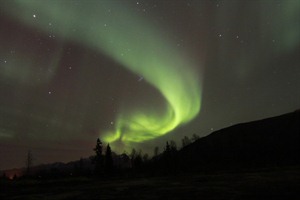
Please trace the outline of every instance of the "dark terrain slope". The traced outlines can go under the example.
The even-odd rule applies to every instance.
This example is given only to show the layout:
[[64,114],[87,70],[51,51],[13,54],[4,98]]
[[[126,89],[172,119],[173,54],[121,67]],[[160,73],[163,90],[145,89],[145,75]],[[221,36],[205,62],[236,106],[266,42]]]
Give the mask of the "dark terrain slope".
[[184,169],[218,168],[222,169],[223,168],[267,166],[273,166],[294,165],[300,163],[300,110],[279,116],[251,122],[239,124],[213,132],[212,134],[198,140],[182,149],[179,153],[180,167]]

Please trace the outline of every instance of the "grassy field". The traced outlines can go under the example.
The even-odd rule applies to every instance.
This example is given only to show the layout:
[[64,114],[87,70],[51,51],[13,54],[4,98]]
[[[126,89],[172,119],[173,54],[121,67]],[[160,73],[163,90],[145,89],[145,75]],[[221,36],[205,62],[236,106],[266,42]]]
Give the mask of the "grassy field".
[[5,183],[1,182],[0,200],[7,200],[17,199],[24,200],[28,199],[32,200],[43,199],[47,200],[56,199],[60,200],[67,199],[148,199],[200,199],[209,200],[213,199],[217,200],[228,199],[243,199],[247,200],[252,199],[299,199],[300,185],[300,167],[292,168],[265,170],[261,170],[242,172],[218,172],[206,174],[202,173],[192,174],[184,174],[171,177],[132,178],[125,179],[101,180],[97,180],[86,178],[70,178],[66,179],[41,181],[33,180],[26,180],[12,181]]

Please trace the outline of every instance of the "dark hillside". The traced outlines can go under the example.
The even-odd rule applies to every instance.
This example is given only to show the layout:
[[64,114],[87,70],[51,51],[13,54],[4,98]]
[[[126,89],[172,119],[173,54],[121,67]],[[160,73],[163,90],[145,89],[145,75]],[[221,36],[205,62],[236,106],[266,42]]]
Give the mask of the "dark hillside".
[[219,130],[201,139],[182,149],[179,153],[181,164],[184,169],[198,169],[202,167],[208,167],[219,168],[239,166],[254,167],[260,165],[283,165],[300,164],[300,110],[295,111],[295,112],[261,120],[239,124]]

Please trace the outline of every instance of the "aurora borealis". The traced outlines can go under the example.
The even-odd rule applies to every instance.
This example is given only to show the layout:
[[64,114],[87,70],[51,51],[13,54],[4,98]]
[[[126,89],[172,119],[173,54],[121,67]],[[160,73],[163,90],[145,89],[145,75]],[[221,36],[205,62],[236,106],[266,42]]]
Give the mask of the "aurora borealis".
[[16,0],[12,1],[0,1],[0,42],[0,86],[0,127],[1,161],[7,159],[0,169],[22,165],[22,156],[27,149],[32,149],[33,154],[37,157],[37,163],[72,160],[89,156],[97,137],[110,144],[116,152],[129,151],[133,146],[151,154],[155,146],[160,146],[168,139],[179,141],[185,135],[197,134],[203,136],[213,131],[233,124],[292,111],[299,108],[300,62],[298,57],[300,44],[300,32],[299,19],[300,3],[294,0],[280,1],[180,1],[163,1],[153,0],[135,1],[129,0],[73,1],[69,0],[63,1]]
[[[125,9],[120,9],[113,5],[117,2],[109,1],[97,1],[92,4],[87,4],[82,8],[70,1],[63,2],[59,1],[16,1],[16,5],[12,6],[15,12],[12,12],[8,8],[8,12],[15,13],[17,18],[30,26],[36,27],[47,33],[48,27],[44,26],[49,21],[55,21],[56,27],[51,31],[56,35],[60,37],[72,40],[104,53],[119,63],[135,73],[141,75],[144,79],[161,92],[167,102],[165,113],[156,114],[145,109],[139,110],[132,109],[130,113],[122,111],[117,116],[115,130],[105,136],[104,140],[109,143],[119,139],[122,142],[141,142],[158,137],[169,132],[182,123],[187,122],[198,114],[200,107],[200,86],[199,79],[192,70],[191,68],[194,63],[190,62],[178,51],[172,49],[172,42],[168,42],[168,38],[162,38],[160,33],[156,27],[152,27],[142,20]],[[117,15],[108,15],[105,11],[105,7],[113,7]],[[31,19],[32,9],[39,10],[41,14],[34,14],[34,18],[38,17],[39,19],[35,21]],[[124,21],[131,22],[126,25],[126,30],[122,30]],[[95,27],[92,31],[86,31],[90,26]],[[76,33],[69,33],[76,28]],[[142,50],[141,47],[148,47]]]

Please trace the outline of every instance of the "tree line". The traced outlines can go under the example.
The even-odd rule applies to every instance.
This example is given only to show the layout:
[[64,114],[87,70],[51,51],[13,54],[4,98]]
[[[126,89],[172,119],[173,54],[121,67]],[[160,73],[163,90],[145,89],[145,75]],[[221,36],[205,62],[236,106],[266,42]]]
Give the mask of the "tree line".
[[[6,180],[10,179],[15,180],[22,178],[57,178],[69,176],[78,176],[101,177],[120,175],[132,175],[150,173],[160,173],[167,174],[177,172],[178,154],[177,156],[178,148],[176,143],[174,140],[166,141],[163,151],[161,153],[158,146],[154,147],[153,156],[151,157],[146,153],[143,154],[142,150],[136,150],[134,147],[129,154],[125,152],[118,155],[112,149],[108,143],[105,147],[100,138],[97,138],[95,147],[93,148],[94,154],[87,159],[82,158],[78,161],[74,161],[72,167],[67,167],[63,165],[53,166],[48,169],[41,168],[40,170],[33,170],[33,153],[29,150],[26,156],[25,162],[25,166],[22,177],[15,175],[9,178],[4,172],[0,178],[1,179]],[[181,149],[200,138],[198,135],[194,134],[191,138],[184,136],[181,140]]]
[[[102,141],[98,138],[94,149],[95,155],[90,157],[95,167],[94,170],[94,175],[99,176],[108,175],[129,169],[132,172],[150,172],[157,171],[165,173],[173,173],[177,171],[177,166],[178,158],[177,154],[178,150],[176,142],[173,140],[167,141],[161,154],[157,145],[154,149],[153,156],[151,159],[148,153],[143,154],[141,149],[138,151],[134,148],[132,149],[130,154],[125,153],[125,152],[120,155],[113,153],[109,144],[107,144],[105,154]],[[191,138],[184,136],[181,140],[181,148],[182,148],[201,138],[195,134]]]

